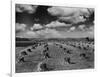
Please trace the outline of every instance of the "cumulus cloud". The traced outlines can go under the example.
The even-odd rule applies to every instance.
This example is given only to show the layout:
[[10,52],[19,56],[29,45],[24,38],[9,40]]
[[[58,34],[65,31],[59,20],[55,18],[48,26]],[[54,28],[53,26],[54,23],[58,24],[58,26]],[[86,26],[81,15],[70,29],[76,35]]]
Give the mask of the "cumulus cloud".
[[70,24],[67,24],[63,22],[56,21],[52,21],[52,22],[44,26],[47,27],[59,27],[66,26],[70,26]]
[[61,21],[64,21],[72,24],[76,24],[81,22],[85,22],[87,20],[85,19],[81,16],[72,16],[70,17],[59,17],[60,22]]
[[58,31],[54,29],[44,28],[46,29],[35,31],[30,31],[28,30],[24,32],[21,32],[17,33],[17,36],[27,38],[62,38],[66,36],[62,36],[64,35]]
[[29,28],[32,30],[38,29],[42,29],[43,28],[41,24],[34,24],[33,27]]
[[25,31],[25,30],[27,26],[24,24],[22,24],[16,23],[15,26],[16,31]]
[[82,8],[75,8],[61,7],[56,7],[58,6],[49,8],[48,9],[47,11],[52,15],[55,16],[57,16],[59,20],[72,23],[77,23],[86,21],[86,17],[89,17],[90,13],[94,11],[92,9]]
[[34,31],[26,30],[28,31],[19,32],[15,35],[18,37],[25,38],[37,38],[38,37],[36,33]]
[[59,38],[63,37],[62,34],[58,31],[54,29],[50,29],[46,28],[46,29],[39,31],[36,32],[37,34],[43,37],[48,38]]
[[90,31],[86,32],[90,35],[88,36],[94,38],[94,31]]
[[84,31],[85,31],[86,25],[82,24],[84,25],[79,25],[78,28],[79,30]]
[[94,31],[94,26],[90,26],[89,29],[90,31]]
[[[32,28],[31,26],[31,29],[27,28],[26,29],[27,25],[23,24],[16,23],[16,36],[26,38],[55,38],[59,37],[59,38],[63,37],[61,33],[60,32],[60,31],[55,30],[57,29],[52,29],[45,27],[47,28],[43,28],[42,25],[38,24],[34,24]],[[35,29],[40,29],[36,31],[35,30]],[[44,29],[41,29],[42,28]]]
[[89,31],[88,33],[92,36],[94,36],[94,31]]
[[62,31],[63,32],[59,31],[55,30],[56,29],[51,29],[47,28],[42,30],[34,31],[27,30],[27,31],[17,33],[17,36],[25,38],[78,38],[85,37],[90,36],[88,37],[93,37],[94,33],[93,31],[81,32],[71,32],[76,29],[73,27],[72,26],[70,30],[73,30],[69,32],[65,31],[66,32]]
[[54,7],[48,8],[48,10],[47,10],[51,15],[58,16],[71,16],[75,14],[75,11],[76,13],[78,9],[76,8],[69,8],[56,6]]
[[[16,33],[16,36],[26,38],[62,38],[75,37],[92,36],[94,35],[94,26],[90,26],[87,31],[81,32],[83,31],[74,31],[78,29],[77,28],[76,26],[70,26],[68,30],[64,31],[60,31],[53,28],[54,29],[52,29],[48,27],[43,28],[39,26],[43,26],[39,24],[34,24],[32,28],[31,26],[32,29],[30,30],[29,28],[25,28],[28,27],[24,24],[22,24],[16,23],[16,31],[20,31]],[[77,27],[83,30],[85,26],[86,25],[80,25]],[[40,29],[38,30],[33,30],[35,29]]]
[[94,37],[94,26],[90,26],[88,32],[91,37]]
[[28,4],[16,4],[16,10],[15,8],[16,12],[21,12],[19,13],[23,12],[34,13],[36,10],[37,6],[33,6]]
[[78,29],[79,28],[82,29],[86,26],[84,25],[79,25]]
[[70,27],[71,28],[67,31],[69,32],[73,31],[77,28],[74,26]]

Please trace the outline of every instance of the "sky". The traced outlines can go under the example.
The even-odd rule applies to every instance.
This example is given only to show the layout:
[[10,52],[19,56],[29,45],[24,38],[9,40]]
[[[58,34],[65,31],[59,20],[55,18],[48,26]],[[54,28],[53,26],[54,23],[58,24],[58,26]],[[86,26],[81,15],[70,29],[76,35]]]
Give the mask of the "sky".
[[93,39],[94,35],[94,9],[92,8],[75,7],[59,6],[52,6],[38,5],[22,4],[16,4],[15,7],[15,18],[16,16],[15,21],[16,19],[15,24],[15,29],[16,37],[25,38],[77,38],[92,37]]

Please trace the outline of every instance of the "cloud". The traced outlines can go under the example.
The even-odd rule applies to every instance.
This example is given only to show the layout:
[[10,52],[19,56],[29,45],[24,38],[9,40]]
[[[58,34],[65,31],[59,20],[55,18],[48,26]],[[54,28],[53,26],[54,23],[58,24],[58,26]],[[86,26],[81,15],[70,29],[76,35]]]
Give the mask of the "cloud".
[[33,27],[29,28],[32,30],[38,29],[42,29],[43,28],[41,24],[34,24]]
[[18,12],[23,13],[21,12],[33,13],[36,11],[37,6],[33,6],[28,4],[16,4],[16,12]]
[[92,36],[94,36],[94,31],[89,31],[88,33]]
[[90,26],[89,29],[90,31],[94,31],[94,26]]
[[[77,31],[79,32],[75,32],[69,31],[71,32],[63,31],[58,31],[54,29],[52,29],[46,28],[46,29],[35,31],[29,31],[29,30],[17,33],[16,36],[26,38],[80,38],[90,36],[88,37],[93,37],[94,33],[93,31],[89,31],[81,32]],[[73,28],[72,26],[71,30],[75,30],[74,26]]]
[[[56,29],[52,29],[45,27],[47,28],[43,28],[41,24],[35,24],[31,27],[29,28],[31,29],[27,28],[26,29],[27,25],[23,24],[16,23],[16,36],[26,38],[55,38],[59,37],[60,38],[65,36],[62,36],[62,35],[59,30],[58,32]],[[36,31],[35,29],[40,29]],[[41,30],[41,28],[42,28],[42,29]]]
[[[41,24],[34,24],[33,27],[29,27],[32,28],[32,29],[27,28],[27,25],[23,24],[16,23],[16,35],[17,37],[30,38],[72,38],[70,37],[75,38],[73,37],[77,38],[75,37],[79,38],[80,37],[85,37],[90,36],[90,37],[94,35],[94,26],[90,26],[87,30],[82,32],[83,29],[84,31],[85,25],[79,25],[78,27],[74,26],[70,26],[67,30],[61,30],[63,31],[56,30],[54,27],[53,29],[49,27],[47,27],[43,28]],[[77,29],[77,28],[81,29],[79,32]],[[35,30],[35,29],[39,29],[40,30]]]
[[76,13],[78,9],[76,8],[69,8],[56,6],[54,7],[48,8],[47,10],[51,15],[56,16],[71,16],[75,14],[75,11]]
[[15,26],[16,31],[25,31],[25,30],[27,26],[24,24],[22,24],[16,23]]
[[66,26],[70,26],[70,24],[67,24],[63,22],[60,22],[56,20],[57,21],[53,21],[50,23],[45,25],[45,27],[59,27]]
[[79,25],[78,28],[79,30],[84,31],[85,31],[86,25],[82,24],[84,25]]
[[67,22],[71,24],[76,24],[81,22],[85,22],[87,20],[85,19],[81,16],[71,16],[69,17],[59,17],[59,20],[62,21]]
[[66,26],[70,26],[70,24],[67,24],[63,22],[60,22],[56,20],[57,21],[53,21],[50,23],[45,25],[45,27],[59,27]]
[[82,29],[86,26],[84,25],[78,25],[80,26],[77,28]]
[[74,23],[85,22],[86,20],[85,16],[86,17],[90,17],[89,16],[93,11],[93,9],[81,8],[77,8],[63,7],[50,7],[52,8],[48,8],[47,10],[51,15],[56,16],[57,16],[60,21],[66,21],[64,22]]
[[22,32],[17,33],[17,35],[15,36],[26,38],[62,38],[66,36],[64,36],[58,31],[54,29],[50,29],[46,28],[45,29],[36,31],[29,31],[29,30]]
[[74,26],[73,27],[69,27],[71,28],[67,31],[69,32],[73,31],[77,28]]
[[55,6],[53,7],[47,9],[47,10],[51,15],[64,17],[75,16],[83,15],[87,15],[87,16],[95,10],[91,8],[77,8],[73,7],[75,8],[71,7],[63,7]]
[[59,36],[59,38],[63,37],[61,33],[58,31],[54,29],[52,29],[46,28],[46,29],[38,31],[36,33],[41,36],[45,38],[58,38]]
[[37,34],[33,31],[27,30],[28,31],[19,32],[15,35],[18,37],[25,38],[38,38]]
[[89,33],[90,37],[94,37],[94,26],[90,26],[88,30],[88,35]]

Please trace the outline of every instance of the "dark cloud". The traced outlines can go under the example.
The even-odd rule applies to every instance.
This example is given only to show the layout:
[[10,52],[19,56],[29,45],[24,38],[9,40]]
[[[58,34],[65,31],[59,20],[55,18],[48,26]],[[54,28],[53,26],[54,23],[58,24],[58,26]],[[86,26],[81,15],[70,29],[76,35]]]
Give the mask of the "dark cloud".
[[16,28],[16,36],[20,37],[31,38],[61,38],[78,37],[78,38],[81,37],[94,36],[94,22],[93,24],[94,18],[94,9],[88,8],[90,9],[86,8],[73,8],[54,6],[55,7],[43,6],[36,6],[24,4],[20,4],[16,5],[16,26],[15,24]]

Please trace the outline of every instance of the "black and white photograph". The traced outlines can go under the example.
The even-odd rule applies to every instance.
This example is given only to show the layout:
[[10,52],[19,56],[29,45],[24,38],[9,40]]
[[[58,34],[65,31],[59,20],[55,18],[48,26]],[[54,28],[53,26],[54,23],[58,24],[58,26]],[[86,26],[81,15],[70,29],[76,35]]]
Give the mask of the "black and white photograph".
[[94,20],[95,12],[95,8],[77,7],[61,6],[44,5],[26,4],[17,4],[19,3],[15,4],[15,72],[18,73],[40,72],[44,72],[70,70],[79,70],[90,69],[94,69],[95,65],[94,66],[95,59],[94,61],[95,55],[95,50],[94,46],[95,44],[94,39],[95,41],[94,34],[94,30],[95,22],[94,24],[95,18]]

